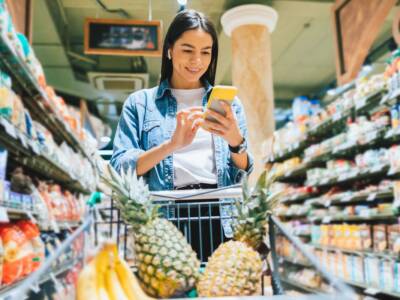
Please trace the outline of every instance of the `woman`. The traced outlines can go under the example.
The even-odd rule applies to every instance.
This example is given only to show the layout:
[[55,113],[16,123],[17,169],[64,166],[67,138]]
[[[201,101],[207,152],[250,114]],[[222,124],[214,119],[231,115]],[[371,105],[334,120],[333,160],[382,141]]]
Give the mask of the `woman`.
[[140,90],[130,95],[124,105],[114,140],[114,151],[110,162],[116,170],[134,168],[139,176],[144,176],[151,190],[160,190],[210,188],[226,186],[239,182],[243,173],[252,171],[253,161],[246,148],[247,130],[243,107],[237,98],[231,106],[225,105],[226,117],[212,111],[206,111],[219,122],[217,123],[203,119],[203,110],[215,79],[218,51],[218,39],[213,24],[202,14],[191,9],[178,13],[170,26],[166,35],[163,48],[160,85],[151,89]]

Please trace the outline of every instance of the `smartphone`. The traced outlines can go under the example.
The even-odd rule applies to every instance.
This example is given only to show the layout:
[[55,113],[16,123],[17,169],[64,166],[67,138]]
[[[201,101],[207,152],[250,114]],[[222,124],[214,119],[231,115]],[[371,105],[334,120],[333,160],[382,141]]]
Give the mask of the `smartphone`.
[[[230,105],[232,104],[234,99],[237,94],[237,88],[233,86],[229,86],[217,85],[213,87],[207,102],[207,109],[210,109],[224,116],[226,115],[226,113],[222,105],[221,104],[222,101]],[[215,122],[219,122],[216,119],[209,115],[205,113],[205,119]]]

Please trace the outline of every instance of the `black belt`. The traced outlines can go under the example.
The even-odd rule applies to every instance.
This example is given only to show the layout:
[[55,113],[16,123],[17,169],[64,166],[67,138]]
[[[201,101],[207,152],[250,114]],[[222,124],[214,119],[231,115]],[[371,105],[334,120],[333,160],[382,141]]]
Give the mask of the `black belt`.
[[173,189],[177,190],[181,190],[198,189],[213,189],[218,187],[217,184],[210,184],[202,183],[199,183],[195,184],[191,184],[184,186],[180,187],[176,187]]

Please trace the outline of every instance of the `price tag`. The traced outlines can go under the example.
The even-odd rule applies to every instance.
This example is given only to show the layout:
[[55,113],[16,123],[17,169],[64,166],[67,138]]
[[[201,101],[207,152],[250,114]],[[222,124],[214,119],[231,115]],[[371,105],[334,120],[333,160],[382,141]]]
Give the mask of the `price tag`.
[[324,185],[328,183],[329,182],[329,178],[325,178],[319,183],[322,185]]
[[378,289],[371,287],[366,289],[365,288],[364,293],[365,293],[369,295],[374,296],[380,292]]
[[380,165],[376,165],[374,166],[370,169],[370,173],[375,173],[381,171],[383,169],[383,165],[381,163]]
[[291,170],[292,171],[288,171],[285,173],[285,177],[287,177],[291,176],[291,175],[293,171]]
[[5,121],[1,123],[4,125],[4,126],[6,133],[15,139],[17,138],[17,134],[14,126],[12,125],[7,121],[3,119]]
[[324,218],[323,216],[322,223],[330,223],[332,221],[332,217],[330,216],[325,216]]
[[18,132],[18,134],[20,141],[21,141],[24,148],[29,149],[28,146],[27,140],[25,136],[20,132]]
[[367,201],[372,201],[376,199],[377,193],[373,193],[371,194],[367,197]]
[[334,122],[335,121],[339,120],[342,116],[341,112],[336,112],[333,116],[332,118]]
[[360,211],[360,216],[363,217],[370,217],[370,211],[367,209]]
[[352,195],[350,194],[346,195],[341,199],[341,202],[347,202],[351,200],[352,199]]
[[364,97],[358,101],[356,105],[356,108],[359,109],[365,106],[366,105],[366,101],[367,99],[368,98]]
[[0,207],[0,223],[8,223],[9,221],[8,212],[7,214],[7,209],[4,207]]

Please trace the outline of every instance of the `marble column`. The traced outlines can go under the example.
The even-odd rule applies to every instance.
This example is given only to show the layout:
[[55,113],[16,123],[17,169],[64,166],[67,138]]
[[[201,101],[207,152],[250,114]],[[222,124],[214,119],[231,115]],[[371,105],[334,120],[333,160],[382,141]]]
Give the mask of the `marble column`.
[[263,142],[272,135],[275,128],[274,113],[274,102],[270,36],[276,25],[278,18],[277,12],[269,6],[264,5],[250,4],[235,7],[225,12],[221,19],[224,31],[232,40],[232,84],[237,87],[239,92],[238,96],[241,100],[245,109],[249,134],[249,144],[255,159],[255,169],[252,176],[253,181],[261,173],[264,168],[263,159],[264,155],[262,147]]

